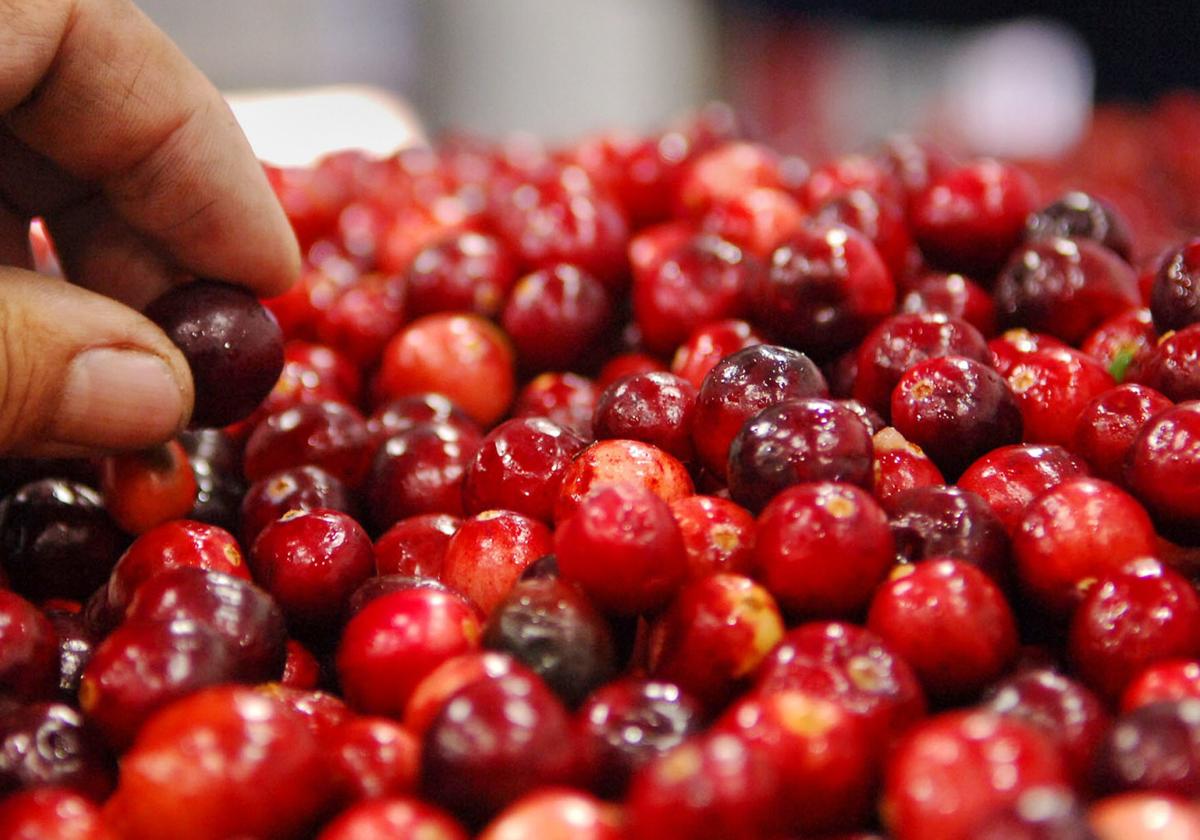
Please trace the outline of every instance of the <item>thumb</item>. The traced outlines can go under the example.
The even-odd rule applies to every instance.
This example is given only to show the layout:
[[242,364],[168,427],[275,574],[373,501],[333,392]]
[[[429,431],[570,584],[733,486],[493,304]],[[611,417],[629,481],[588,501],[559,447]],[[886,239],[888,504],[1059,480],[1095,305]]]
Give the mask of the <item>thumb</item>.
[[153,323],[137,312],[113,300],[62,281],[18,269],[0,268],[0,453],[34,456],[62,456],[97,450],[147,447],[170,437],[185,427],[191,412],[194,385],[182,354]]

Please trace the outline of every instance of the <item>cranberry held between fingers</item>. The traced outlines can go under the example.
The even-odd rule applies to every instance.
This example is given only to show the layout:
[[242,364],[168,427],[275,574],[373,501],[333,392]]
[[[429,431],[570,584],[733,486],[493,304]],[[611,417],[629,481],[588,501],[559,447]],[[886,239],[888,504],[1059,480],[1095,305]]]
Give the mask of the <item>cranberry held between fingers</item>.
[[514,418],[542,417],[558,424],[587,440],[592,440],[592,419],[600,391],[597,383],[583,376],[569,372],[552,372],[541,374],[528,382],[518,393],[512,412]]
[[1107,390],[1092,400],[1084,409],[1077,420],[1070,449],[1084,458],[1095,476],[1123,485],[1126,458],[1139,432],[1151,417],[1171,407],[1173,403],[1154,389],[1138,384],[1123,384]]
[[1192,324],[1178,331],[1165,334],[1156,344],[1134,360],[1127,374],[1128,379],[1154,388],[1172,400],[1179,401],[1200,399],[1200,324]]
[[411,317],[419,317],[441,311],[470,311],[492,319],[498,316],[517,278],[517,263],[507,249],[496,237],[474,232],[463,232],[451,236],[427,247],[415,256],[405,276],[407,291],[407,307]]
[[400,520],[419,514],[440,513],[458,516],[463,513],[463,484],[469,467],[482,439],[471,432],[465,432],[444,422],[433,422],[419,425],[390,437],[378,450],[367,484],[367,493],[372,522],[378,530],[385,530]]
[[563,479],[571,459],[587,443],[582,437],[552,421],[537,416],[506,421],[497,426],[484,438],[468,468],[463,487],[464,509],[469,513],[476,514],[487,510],[504,509],[546,522],[551,522]]
[[1092,804],[1088,816],[1089,824],[1100,840],[1128,840],[1135,837],[1150,840],[1189,840],[1200,835],[1200,813],[1194,803],[1165,795],[1138,792],[1109,797]]
[[102,485],[106,507],[116,523],[129,533],[140,534],[164,522],[187,516],[196,500],[197,484],[186,452],[178,441],[170,441],[165,444],[144,451],[106,456],[103,462]]
[[339,402],[325,401],[298,405],[268,416],[257,425],[247,441],[243,461],[243,470],[247,481],[255,482],[282,470],[309,464],[322,468],[351,487],[357,487],[363,480],[370,465],[372,447],[366,422],[354,408]]
[[1181,659],[1157,662],[1145,668],[1127,686],[1121,697],[1120,710],[1126,713],[1140,707],[1163,701],[1200,699],[1200,661],[1193,659]]
[[561,524],[572,516],[586,497],[602,486],[615,483],[629,484],[649,491],[668,503],[693,494],[695,489],[688,471],[680,461],[654,445],[630,440],[611,439],[597,442],[576,454],[564,475],[554,513],[555,522]]
[[737,574],[747,574],[753,566],[756,527],[754,517],[744,508],[729,500],[711,496],[693,495],[671,502],[670,507],[683,538],[688,560],[688,580],[695,580],[714,572],[727,572]]
[[251,547],[263,529],[291,510],[332,509],[353,515],[357,507],[354,497],[342,482],[321,468],[310,465],[287,469],[271,475],[251,485],[241,502],[241,527],[240,534],[243,544]]
[[144,314],[157,324],[181,350],[191,369],[195,390],[195,407],[191,420],[193,425],[208,427],[223,426],[245,417],[265,398],[280,375],[284,362],[282,333],[273,315],[248,291],[223,283],[200,280],[173,287],[147,306]]
[[421,679],[412,692],[404,711],[403,722],[405,727],[419,738],[423,738],[425,731],[450,697],[463,687],[482,679],[494,679],[514,672],[533,678],[533,673],[508,654],[491,651],[473,651],[448,658]]
[[75,708],[61,703],[36,703],[17,707],[0,714],[0,798],[16,790],[52,786],[68,788],[96,802],[102,801],[112,790],[115,772],[112,759],[101,743],[94,729]]
[[349,719],[329,729],[321,740],[322,751],[328,762],[335,799],[342,803],[407,794],[415,789],[419,772],[420,744],[413,734],[390,719],[364,716]]
[[16,593],[5,589],[0,589],[0,693],[28,700],[47,698],[53,695],[57,676],[57,637],[54,626],[44,613]]
[[551,788],[532,793],[512,804],[494,819],[479,836],[479,840],[525,840],[536,837],[540,840],[624,840],[622,813],[617,806],[601,802],[586,794],[567,788]]
[[94,803],[72,791],[57,786],[34,789],[10,796],[0,806],[0,836],[10,840],[116,840],[102,822],[100,810]]
[[462,524],[461,518],[446,514],[424,514],[401,520],[384,533],[374,544],[375,572],[379,575],[399,575],[440,579],[446,548],[450,539]]
[[953,559],[933,559],[897,568],[891,578],[874,593],[866,626],[886,640],[899,656],[911,664],[930,696],[948,700],[972,697],[1005,671],[1016,656],[1018,639],[1015,618],[999,587],[979,569]]
[[597,439],[616,438],[638,440],[657,446],[685,463],[693,460],[692,419],[698,392],[687,380],[666,372],[655,372],[627,377],[608,387],[601,395],[594,414],[593,427]]
[[593,356],[611,321],[611,307],[605,290],[599,281],[573,265],[559,264],[523,276],[515,285],[502,313],[501,324],[514,345],[521,370],[528,371],[571,369]]
[[960,274],[929,272],[912,282],[909,289],[899,302],[898,309],[906,313],[940,313],[960,319],[972,325],[985,337],[990,337],[997,332],[997,317],[995,304],[989,293],[981,286]]
[[1146,423],[1136,437],[1127,457],[1125,471],[1127,486],[1149,511],[1166,536],[1189,545],[1200,541],[1200,402],[1190,402],[1160,412]]
[[416,840],[469,840],[468,833],[449,815],[437,808],[413,797],[391,797],[360,802],[343,812],[317,835],[317,840]]
[[1188,699],[1177,701],[1164,701],[1141,707],[1125,714],[1117,720],[1097,748],[1093,766],[1093,781],[1096,792],[1103,795],[1139,790],[1195,798],[1200,792],[1200,700]]
[[787,613],[805,617],[852,617],[861,613],[894,560],[895,549],[886,516],[868,493],[852,485],[825,482],[797,485],[778,494],[759,516],[755,552],[757,575]]
[[961,489],[971,491],[984,499],[1010,535],[1014,534],[1024,510],[1032,500],[1046,490],[1074,477],[1087,475],[1086,464],[1079,458],[1061,447],[1023,444],[994,449],[971,465],[960,477],[957,483]]
[[541,522],[511,511],[492,510],[486,511],[466,520],[448,543],[443,563],[441,579],[448,586],[464,594],[487,615],[507,594],[526,566],[552,550],[552,535],[548,527]]
[[952,486],[931,486],[908,491],[895,498],[890,507],[890,524],[897,551],[897,556],[902,562],[911,563],[938,556],[953,557],[976,567],[988,574],[999,585],[1006,586],[1012,578],[1009,540],[1005,529],[988,504],[975,493]]
[[1171,330],[1179,330],[1200,320],[1200,239],[1192,239],[1165,256],[1154,276],[1149,302],[1155,327],[1161,334]]

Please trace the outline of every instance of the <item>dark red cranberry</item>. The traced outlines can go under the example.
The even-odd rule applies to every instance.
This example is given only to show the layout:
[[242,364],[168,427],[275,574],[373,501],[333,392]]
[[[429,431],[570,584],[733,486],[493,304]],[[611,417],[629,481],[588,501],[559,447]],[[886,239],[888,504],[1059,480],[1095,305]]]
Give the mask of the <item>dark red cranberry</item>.
[[597,439],[620,438],[644,441],[659,447],[685,463],[693,460],[692,421],[698,391],[689,382],[671,373],[656,372],[627,377],[608,387],[599,397],[593,421],[593,429]]
[[195,390],[195,408],[191,419],[193,425],[210,427],[227,425],[248,415],[272,389],[283,367],[283,339],[278,323],[250,292],[227,284],[209,281],[198,281],[174,287],[146,307],[145,315],[156,323],[182,351],[191,368]]
[[546,522],[552,521],[563,478],[572,457],[587,444],[585,440],[567,429],[545,418],[532,417],[506,421],[495,428],[483,439],[468,469],[463,487],[465,512],[474,514],[493,509],[509,510]]
[[789,614],[807,617],[850,617],[860,613],[894,561],[895,549],[885,514],[866,491],[852,485],[821,482],[807,483],[784,490],[766,506],[758,520],[755,554],[757,574]]
[[873,595],[866,626],[886,640],[898,654],[912,665],[930,696],[946,699],[970,698],[1004,672],[1016,657],[1018,640],[1015,618],[1002,592],[990,578],[973,566],[953,559],[933,559],[901,567]]
[[320,744],[328,762],[336,799],[344,803],[412,793],[418,778],[420,744],[415,736],[398,724],[385,718],[363,716],[349,719],[327,731]]
[[869,238],[851,228],[827,224],[808,227],[791,237],[772,254],[769,273],[751,293],[754,323],[761,326],[778,341],[822,359],[831,358],[853,346],[894,309],[896,290],[889,271]]
[[289,638],[286,643],[286,657],[279,683],[284,687],[302,690],[314,690],[320,681],[320,664],[314,655],[298,642]]
[[1145,667],[1157,661],[1200,656],[1200,597],[1187,579],[1152,558],[1132,561],[1119,571],[1111,571],[1101,576],[1089,590],[1072,616],[1069,637],[1069,653],[1078,673],[1089,686],[1111,701],[1117,700],[1129,683]]
[[264,528],[292,510],[332,509],[353,515],[357,506],[348,488],[339,480],[319,467],[308,465],[280,471],[254,483],[247,491],[241,505],[241,538],[244,545],[251,546]]
[[828,387],[817,366],[804,354],[784,347],[761,344],[743,349],[721,360],[706,376],[700,389],[692,422],[693,441],[697,453],[705,466],[719,476],[726,475],[730,445],[745,422],[762,410],[787,400],[827,396]]
[[695,488],[687,468],[677,459],[652,444],[622,439],[611,439],[596,442],[576,454],[566,471],[555,507],[555,522],[561,524],[573,514],[585,498],[604,485],[618,483],[628,484],[650,491],[668,504],[694,493]]
[[1200,320],[1200,240],[1192,239],[1164,257],[1155,273],[1149,301],[1155,327],[1161,333],[1184,328]]
[[599,281],[573,265],[560,264],[531,273],[520,279],[514,287],[502,314],[501,323],[514,344],[522,370],[534,371],[574,368],[594,353],[609,324],[610,306],[605,290]]
[[1190,402],[1160,412],[1145,423],[1135,439],[1126,460],[1125,476],[1129,488],[1146,507],[1167,535],[1187,544],[1197,544],[1197,525],[1200,521],[1200,402]]
[[826,202],[841,197],[854,190],[862,190],[896,201],[903,201],[905,188],[894,172],[892,166],[874,158],[859,154],[846,154],[825,162],[813,169],[810,175],[797,192],[804,207],[811,212]]
[[901,376],[891,397],[891,422],[904,437],[922,448],[948,478],[957,477],[979,457],[1001,446],[1019,442],[1022,435],[1022,418],[1016,399],[1005,380],[992,368],[975,360],[959,356],[944,356],[920,362],[912,366]]
[[701,707],[677,686],[671,683],[629,677],[604,686],[593,692],[579,709],[577,719],[582,730],[582,749],[593,775],[593,785],[601,795],[617,798],[623,795],[635,771],[655,758],[667,752],[701,729],[703,719]]
[[1158,335],[1152,324],[1149,309],[1139,307],[1128,309],[1101,323],[1084,338],[1079,348],[1086,354],[1096,359],[1118,383],[1124,381],[1131,367],[1149,353],[1158,341]]
[[342,403],[328,401],[298,405],[269,416],[259,423],[247,441],[242,468],[248,481],[254,482],[285,469],[306,465],[316,465],[353,488],[358,486],[364,478],[370,465],[371,447],[366,422],[355,409]]
[[377,575],[401,575],[439,579],[448,541],[463,523],[460,518],[446,514],[424,514],[398,521],[374,543],[375,568]]
[[1165,335],[1151,348],[1135,359],[1127,373],[1127,379],[1152,387],[1176,402],[1200,399],[1200,324],[1194,324]]
[[959,478],[958,485],[961,489],[972,491],[984,499],[1010,534],[1015,532],[1023,512],[1029,503],[1044,491],[1070,478],[1087,475],[1087,468],[1082,460],[1061,447],[1023,444],[999,448],[985,455],[969,467]]
[[509,654],[532,670],[570,707],[575,707],[593,690],[616,675],[617,665],[611,630],[605,619],[577,589],[555,578],[518,581],[492,611],[484,628],[483,643],[485,647]]
[[67,787],[95,801],[102,801],[112,789],[115,773],[114,763],[93,730],[76,709],[61,703],[36,703],[0,713],[0,796],[20,789],[50,786]]
[[7,498],[0,513],[0,558],[12,588],[31,598],[65,597],[83,600],[106,580],[127,540],[108,515],[98,494],[86,485],[58,479],[43,479],[24,485]]
[[494,679],[514,672],[532,678],[532,672],[507,654],[490,651],[475,651],[449,657],[421,680],[413,691],[405,710],[403,721],[406,728],[422,738],[429,725],[442,709],[448,699],[460,689],[481,679]]
[[57,680],[58,641],[54,626],[42,611],[16,593],[5,589],[0,589],[0,694],[8,694],[24,699],[48,698],[53,695]]
[[423,835],[440,840],[469,840],[469,835],[452,817],[439,809],[415,798],[399,797],[388,797],[362,801],[344,811],[321,831],[316,840],[381,840],[386,837],[415,839]]
[[96,640],[81,612],[75,612],[63,609],[45,607],[43,611],[52,624],[58,644],[58,658],[57,669],[59,698],[68,701],[74,699],[77,693],[82,672],[92,654]]
[[434,393],[425,393],[396,398],[380,405],[367,421],[368,429],[375,445],[381,444],[394,435],[427,423],[445,423],[457,428],[466,435],[482,435],[483,431],[475,421],[443,395]]
[[407,308],[413,318],[441,311],[470,311],[493,318],[498,316],[517,278],[517,264],[505,246],[493,236],[465,231],[431,245],[416,254],[406,274]]
[[403,518],[425,513],[443,513],[460,516],[463,512],[462,489],[468,468],[480,444],[480,438],[447,424],[434,422],[419,425],[390,437],[379,449],[367,484],[371,515],[376,528],[384,530]]
[[1129,683],[1121,697],[1120,708],[1121,712],[1129,712],[1140,707],[1163,701],[1193,699],[1200,699],[1200,661],[1189,659],[1177,659],[1157,662],[1146,667]]
[[1200,700],[1187,699],[1175,701],[1163,701],[1141,707],[1125,714],[1116,721],[1096,749],[1092,778],[1097,794],[1104,795],[1137,790],[1168,794],[1193,799],[1200,793]]
[[1079,417],[1090,401],[1116,385],[1112,377],[1094,358],[1069,348],[1050,348],[1024,354],[1005,376],[1020,409],[1025,442],[1068,445]]
[[1089,827],[1084,813],[1078,801],[1069,790],[1055,787],[1036,787],[1025,791],[1015,802],[993,813],[972,830],[972,840],[1098,840]]
[[977,567],[1001,585],[1007,585],[1011,579],[1009,540],[1003,526],[988,504],[975,493],[952,486],[931,486],[918,488],[900,494],[890,504],[890,524],[898,556],[902,562],[913,563],[933,557],[944,556],[953,557]]
[[362,275],[352,284],[340,290],[327,307],[318,313],[315,324],[317,339],[346,355],[362,368],[377,362],[389,340],[405,323],[406,286],[403,276],[371,272]]
[[111,840],[112,835],[103,824],[99,808],[90,800],[68,789],[57,787],[34,788],[8,797],[0,806],[0,835],[11,840]]
[[677,349],[671,363],[671,372],[692,384],[697,390],[701,387],[708,372],[727,356],[748,347],[764,343],[762,338],[748,322],[737,319],[730,319],[708,323],[697,328]]
[[103,459],[101,487],[107,509],[115,522],[128,533],[139,534],[167,521],[187,516],[196,501],[197,483],[186,452],[179,442],[174,440],[143,451],[112,454]]
[[422,761],[422,791],[427,797],[464,816],[469,822],[480,822],[523,795],[541,786],[569,783],[576,774],[575,739],[569,715],[559,700],[535,677],[511,674],[471,683],[452,695],[424,734]]
[[1092,400],[1079,416],[1072,436],[1071,450],[1084,458],[1095,475],[1112,482],[1123,483],[1126,458],[1139,432],[1151,417],[1171,407],[1172,402],[1152,388],[1135,384],[1123,384],[1107,390]]
[[180,440],[188,454],[196,484],[196,492],[193,506],[186,518],[217,525],[236,534],[240,515],[239,508],[246,489],[241,477],[240,446],[232,437],[217,429],[190,429],[181,434]]
[[1099,197],[1080,191],[1070,191],[1029,217],[1026,223],[1026,238],[1032,240],[1062,237],[1096,241],[1128,262],[1132,252],[1133,238],[1128,221],[1114,205]]
[[818,224],[842,224],[861,232],[873,243],[893,277],[900,277],[907,271],[915,256],[915,249],[906,222],[904,209],[899,202],[889,197],[862,189],[853,189],[841,195],[829,199],[814,210],[811,218]]
[[930,272],[914,282],[899,304],[899,311],[913,313],[942,313],[962,320],[972,325],[985,337],[993,336],[997,330],[997,315],[994,301],[985,289],[973,281],[959,274]]
[[592,419],[599,396],[599,389],[596,383],[586,377],[568,372],[554,372],[538,375],[522,388],[515,401],[512,414],[514,418],[543,417],[588,440],[592,440]]
[[727,499],[694,494],[672,502],[670,506],[683,538],[688,558],[688,579],[697,579],[714,572],[749,573],[753,565],[756,527],[754,518],[746,509]]
[[415,577],[397,574],[371,576],[359,586],[346,602],[343,613],[347,620],[355,615],[371,602],[381,597],[397,592],[419,589],[432,591],[454,596],[468,604],[472,609],[477,619],[481,619],[478,608],[460,593],[447,586],[439,580],[428,577]]
[[511,511],[490,510],[465,520],[448,544],[443,563],[441,579],[446,585],[463,594],[481,609],[485,617],[503,599],[528,565],[552,550],[552,532],[542,522]]

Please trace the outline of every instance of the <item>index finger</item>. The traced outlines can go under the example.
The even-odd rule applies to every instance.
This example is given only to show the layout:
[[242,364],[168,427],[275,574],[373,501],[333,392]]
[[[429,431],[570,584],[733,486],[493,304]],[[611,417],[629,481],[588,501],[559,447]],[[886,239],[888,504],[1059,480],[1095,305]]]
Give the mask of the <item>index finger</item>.
[[299,255],[292,231],[233,115],[216,89],[154,24],[128,0],[0,0],[0,110],[11,132],[26,145],[55,162],[65,172],[102,190],[113,210],[182,267],[196,273],[243,284],[264,297],[285,291],[299,270]]

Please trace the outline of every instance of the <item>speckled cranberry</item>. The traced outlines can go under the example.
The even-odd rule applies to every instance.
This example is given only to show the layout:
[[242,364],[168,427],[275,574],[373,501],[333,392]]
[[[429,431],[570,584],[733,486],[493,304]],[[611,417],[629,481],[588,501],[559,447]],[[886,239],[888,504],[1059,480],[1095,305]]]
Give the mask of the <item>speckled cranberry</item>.
[[646,489],[668,503],[693,494],[694,486],[688,471],[680,461],[656,446],[638,441],[611,439],[597,442],[578,452],[566,470],[554,512],[555,523],[561,523],[572,516],[585,498],[602,485],[617,483],[626,483]]
[[468,469],[463,488],[465,509],[470,514],[492,509],[507,509],[544,521],[551,521],[563,478],[571,458],[587,444],[583,438],[545,418],[533,417],[506,421],[495,428],[483,439]]
[[694,495],[675,500],[670,506],[683,538],[688,560],[688,579],[697,579],[713,572],[748,573],[753,566],[756,527],[754,518],[749,511],[728,499],[702,495]]
[[895,429],[889,426],[881,429],[873,435],[873,472],[872,493],[885,510],[890,511],[895,499],[910,490],[922,487],[945,485],[945,478],[939,469],[920,447],[908,441]]
[[1092,240],[1104,246],[1125,260],[1130,260],[1133,238],[1128,221],[1114,205],[1100,197],[1081,191],[1070,191],[1030,216],[1026,223],[1026,238],[1032,240],[1060,237]]
[[368,498],[372,520],[377,528],[382,530],[407,517],[428,513],[463,514],[462,489],[468,468],[481,442],[480,438],[447,424],[434,422],[419,425],[390,437],[377,452],[367,484]]
[[450,236],[425,248],[415,256],[405,276],[407,291],[407,308],[413,318],[441,311],[470,311],[489,317],[497,317],[517,277],[517,264],[505,246],[496,237],[474,232],[465,232]]
[[1200,240],[1192,239],[1165,255],[1155,273],[1149,301],[1155,327],[1160,332],[1182,329],[1200,320]]
[[0,797],[22,789],[52,786],[66,787],[95,801],[101,801],[111,792],[115,774],[114,762],[92,726],[77,709],[62,703],[33,703],[0,713]]
[[440,579],[445,552],[450,539],[462,524],[461,518],[446,514],[424,514],[400,520],[376,540],[374,547],[376,574],[381,575],[399,575]]
[[513,418],[544,417],[588,440],[592,439],[592,419],[599,396],[600,390],[597,384],[587,377],[571,372],[547,372],[533,378],[520,390],[514,403],[512,414]]
[[593,428],[597,439],[616,438],[638,440],[655,445],[684,462],[693,460],[692,421],[698,391],[689,382],[671,373],[656,372],[628,377],[608,387],[599,397],[593,421]]
[[1123,483],[1125,479],[1125,461],[1140,430],[1153,416],[1171,407],[1173,403],[1160,393],[1146,386],[1134,384],[1123,384],[1107,390],[1092,400],[1079,415],[1071,441],[1071,450],[1085,459],[1093,474],[1108,481]]
[[1200,520],[1200,402],[1190,402],[1160,412],[1144,424],[1134,441],[1126,460],[1126,481],[1131,491],[1146,507],[1167,536],[1187,544],[1195,544],[1197,540],[1197,524]]
[[890,524],[899,560],[912,564],[932,557],[944,556],[953,557],[977,567],[1001,585],[1007,585],[1012,578],[1009,539],[1001,522],[984,499],[970,491],[951,486],[932,486],[912,490],[897,496],[890,506]]
[[1010,534],[1015,532],[1023,512],[1029,503],[1044,491],[1072,477],[1086,476],[1088,472],[1084,461],[1061,447],[1024,444],[1018,444],[993,450],[971,465],[960,477],[957,483],[960,488],[973,492],[984,499]]
[[263,529],[291,510],[331,509],[354,515],[358,506],[349,489],[339,480],[321,468],[309,465],[280,471],[254,483],[247,491],[241,503],[241,526],[240,535],[243,545],[252,546]]

